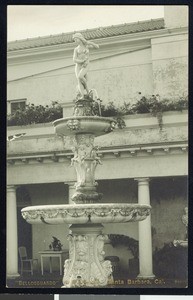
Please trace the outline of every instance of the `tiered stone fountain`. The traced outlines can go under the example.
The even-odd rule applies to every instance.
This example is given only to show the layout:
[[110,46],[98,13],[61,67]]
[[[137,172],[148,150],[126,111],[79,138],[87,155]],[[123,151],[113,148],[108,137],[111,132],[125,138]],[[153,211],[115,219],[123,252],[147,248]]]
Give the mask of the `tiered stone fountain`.
[[69,241],[69,258],[65,261],[63,282],[65,287],[75,287],[79,286],[86,287],[95,287],[106,286],[112,277],[111,261],[104,260],[104,242],[108,237],[102,233],[103,223],[117,223],[139,221],[144,220],[150,213],[150,207],[146,205],[142,205],[125,203],[114,203],[110,204],[100,203],[102,195],[96,191],[95,170],[97,165],[101,163],[94,145],[94,138],[99,135],[108,134],[114,127],[115,123],[113,119],[106,118],[93,115],[91,99],[81,99],[76,102],[74,112],[74,116],[57,120],[54,123],[56,134],[63,136],[72,136],[74,157],[72,159],[72,163],[76,170],[77,176],[76,191],[72,198],[75,204],[67,205],[55,205],[33,206],[22,209],[22,215],[29,224],[61,224],[65,223],[70,224],[71,233],[68,237]]
[[[150,206],[146,205],[123,203],[100,203],[102,196],[96,189],[97,185],[95,178],[95,170],[98,164],[102,164],[97,153],[97,149],[94,145],[94,139],[98,136],[110,133],[115,128],[115,123],[113,119],[93,115],[93,99],[88,94],[77,100],[75,104],[73,116],[54,121],[55,130],[56,134],[63,137],[67,136],[71,136],[72,144],[72,149],[74,156],[71,162],[74,166],[77,174],[76,193],[71,197],[74,204],[56,205],[33,206],[22,209],[22,215],[27,222],[31,224],[47,224],[52,225],[65,223],[70,224],[70,233],[68,237],[69,243],[69,258],[65,262],[64,268],[63,287],[96,287],[107,286],[112,279],[112,269],[111,262],[104,259],[105,254],[104,249],[104,243],[108,236],[102,233],[104,223],[118,223],[140,221],[144,220],[150,213]],[[76,61],[80,62],[80,59]]]

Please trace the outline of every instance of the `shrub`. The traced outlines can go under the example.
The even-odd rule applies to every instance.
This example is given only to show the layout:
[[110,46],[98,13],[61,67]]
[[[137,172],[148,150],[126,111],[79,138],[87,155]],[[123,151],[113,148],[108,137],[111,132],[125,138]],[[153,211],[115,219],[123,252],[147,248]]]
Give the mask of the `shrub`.
[[154,269],[154,273],[157,277],[161,278],[178,279],[184,280],[187,279],[187,275],[188,253],[187,248],[184,248],[180,246],[175,248],[172,242],[165,244],[164,245],[161,249],[157,249],[155,250],[153,255]]
[[[152,116],[157,117],[160,128],[162,130],[162,113],[168,111],[181,111],[188,108],[188,97],[181,97],[178,101],[174,101],[166,99],[159,100],[159,95],[153,95],[149,97],[143,96],[134,104],[124,102],[122,105],[118,106],[113,103],[115,102],[110,102],[106,105],[102,104],[102,100],[93,102],[93,110],[95,115],[100,115],[104,117],[113,117],[117,123],[117,127],[121,128],[125,127],[125,123],[123,117],[126,115],[140,114],[147,113],[151,113]],[[50,106],[46,105],[46,106],[30,104],[26,105],[25,109],[18,109],[14,114],[8,115],[7,120],[8,126],[13,126],[33,124],[42,123],[47,123],[63,117],[61,105],[57,102],[53,102]],[[100,104],[100,110],[99,107],[99,102]]]
[[59,118],[62,118],[62,109],[61,105],[56,102],[52,102],[51,106],[46,105],[46,106],[39,105],[35,106],[34,104],[30,104],[26,105],[25,109],[19,109],[12,114],[8,115],[7,120],[8,126],[13,126],[24,125],[42,123],[46,123],[51,122]]
[[123,119],[124,114],[125,115],[131,115],[136,114],[151,113],[152,116],[157,117],[160,128],[161,131],[162,127],[162,116],[163,112],[170,111],[181,111],[188,108],[188,97],[182,97],[178,100],[173,101],[175,100],[164,99],[160,100],[158,95],[153,95],[149,97],[142,96],[140,100],[139,100],[134,104],[132,105],[129,103],[124,102],[124,104],[120,106],[116,106],[113,102],[108,103],[105,107],[105,105],[101,105],[101,115],[105,117],[114,117],[116,121],[119,128],[121,128],[125,127],[125,123]]

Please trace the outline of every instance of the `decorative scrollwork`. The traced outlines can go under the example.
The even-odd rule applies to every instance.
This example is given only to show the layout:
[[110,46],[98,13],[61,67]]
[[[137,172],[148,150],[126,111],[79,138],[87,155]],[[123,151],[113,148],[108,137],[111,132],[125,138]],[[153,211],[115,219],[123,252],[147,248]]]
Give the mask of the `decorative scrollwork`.
[[92,234],[77,234],[73,233],[73,239],[70,235],[70,259],[65,261],[65,269],[63,281],[65,287],[82,287],[101,286],[106,286],[109,277],[112,273],[111,261],[105,261],[104,258],[105,253],[104,250],[104,242],[107,237],[103,235],[95,233],[91,235]]
[[74,113],[72,114],[75,116],[92,116],[94,115],[93,108],[93,100],[91,99],[78,99],[75,103],[74,109]]
[[[96,186],[95,177],[95,170],[98,164],[101,164],[100,158],[97,156],[97,152],[98,148],[94,146],[94,135],[92,134],[80,134],[75,137],[75,139],[74,144],[72,148],[73,154],[74,152],[74,156],[71,160],[71,166],[73,165],[75,168],[77,174],[77,178],[76,189],[80,187],[85,187],[89,186],[90,187],[95,187]],[[84,195],[76,195],[77,201],[82,201],[85,199],[79,199]],[[94,200],[95,196],[94,197],[92,200]]]

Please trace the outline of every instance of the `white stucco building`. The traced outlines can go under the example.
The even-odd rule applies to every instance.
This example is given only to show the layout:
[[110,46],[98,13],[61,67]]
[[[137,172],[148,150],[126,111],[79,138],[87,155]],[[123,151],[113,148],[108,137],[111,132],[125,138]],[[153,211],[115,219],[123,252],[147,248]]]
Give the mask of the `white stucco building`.
[[[180,220],[187,203],[187,177],[188,173],[187,152],[188,143],[187,122],[187,111],[181,112],[168,112],[163,114],[163,131],[159,130],[157,118],[148,114],[125,116],[126,128],[118,129],[106,136],[96,138],[95,144],[100,147],[99,152],[103,164],[96,169],[96,178],[98,182],[98,190],[104,194],[102,202],[150,203],[152,207],[152,217],[140,223],[116,224],[105,225],[105,234],[123,234],[138,239],[141,249],[139,257],[140,265],[140,274],[144,277],[153,276],[152,255],[154,250],[175,239],[183,239],[185,230]],[[84,38],[93,40],[100,45],[100,50],[91,50],[89,77],[89,87],[96,89],[104,103],[112,101],[118,104],[125,102],[135,102],[139,96],[139,91],[143,95],[159,94],[161,99],[167,98],[175,101],[188,94],[188,23],[186,6],[165,6],[165,18],[87,30],[83,31]],[[52,123],[7,127],[8,135],[26,132],[26,136],[8,143],[7,152],[7,275],[9,279],[19,276],[18,265],[18,246],[25,245],[35,258],[39,258],[38,252],[44,250],[49,245],[52,235],[57,236],[67,249],[68,245],[66,238],[68,232],[68,226],[29,225],[22,218],[20,212],[22,208],[29,205],[60,204],[68,203],[73,191],[73,185],[76,179],[75,170],[69,166],[72,155],[67,139],[63,140],[55,135]],[[73,101],[75,97],[76,83],[72,58],[74,45],[71,32],[64,34],[23,40],[8,43],[7,63],[8,87],[7,86],[8,113],[17,107],[30,103],[45,105],[57,101],[62,104],[64,116],[72,114]],[[106,255],[119,255],[121,269],[128,271],[128,259],[132,257],[130,251],[123,247],[119,249],[106,245]],[[152,237],[151,227],[154,233]]]

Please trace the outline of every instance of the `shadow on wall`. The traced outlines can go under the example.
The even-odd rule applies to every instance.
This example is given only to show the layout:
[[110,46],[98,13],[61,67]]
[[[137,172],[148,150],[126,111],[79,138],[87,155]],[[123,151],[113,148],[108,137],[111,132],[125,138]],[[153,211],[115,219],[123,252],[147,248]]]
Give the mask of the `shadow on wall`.
[[129,272],[129,268],[128,263],[129,263],[129,259],[132,259],[133,257],[132,253],[126,247],[122,245],[120,245],[114,248],[111,244],[105,244],[104,248],[105,254],[105,256],[115,256],[119,257],[119,267],[121,271],[127,273]]
[[151,219],[152,217],[152,225],[154,229],[153,242],[153,249],[157,248],[159,249],[163,247],[165,243],[169,243],[176,239],[184,239],[186,229],[182,221],[182,216],[184,213],[184,209],[187,205],[188,200],[187,197],[187,178],[183,177],[179,178],[170,178],[152,179],[150,183],[151,198],[152,212]]

